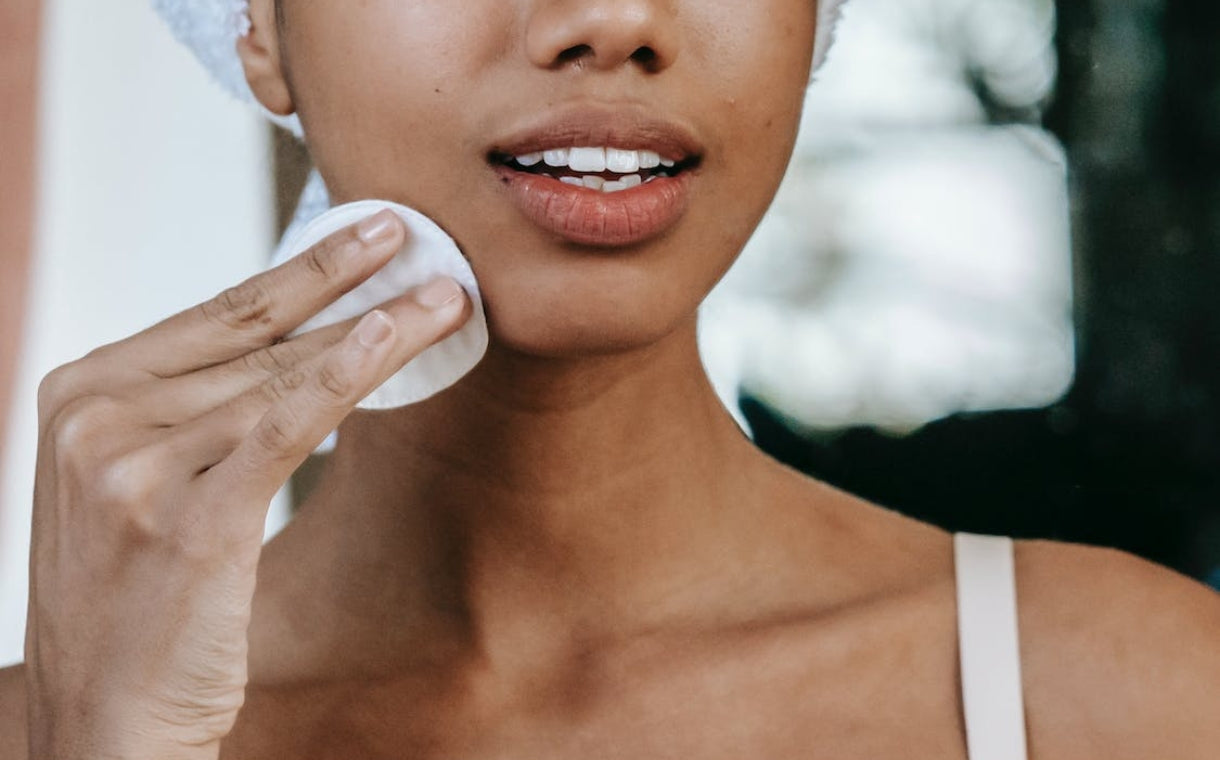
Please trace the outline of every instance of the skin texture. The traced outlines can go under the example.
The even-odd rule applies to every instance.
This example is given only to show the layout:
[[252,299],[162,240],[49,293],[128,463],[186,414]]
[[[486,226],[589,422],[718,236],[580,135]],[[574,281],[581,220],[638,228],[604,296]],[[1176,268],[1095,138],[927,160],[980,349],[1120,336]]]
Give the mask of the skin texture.
[[[253,33],[240,47],[253,89],[270,109],[301,114],[311,149],[338,201],[379,196],[416,206],[448,228],[469,256],[485,292],[494,343],[484,364],[450,391],[406,410],[348,415],[326,476],[298,518],[260,554],[255,530],[270,493],[356,396],[461,316],[427,318],[407,301],[388,309],[398,337],[378,355],[344,353],[340,330],[267,349],[288,324],[371,271],[378,254],[341,266],[328,250],[55,374],[44,388],[44,435],[29,686],[34,757],[331,758],[964,758],[950,536],[787,471],[755,450],[736,428],[706,381],[695,346],[694,308],[736,255],[775,191],[792,146],[813,47],[815,9],[805,0],[479,0],[457,12],[443,2],[286,3],[280,25],[269,2],[255,1]],[[1203,587],[1119,553],[1035,542],[1020,544],[1016,559],[1033,757],[1209,758],[1217,745],[1220,603]],[[704,148],[685,216],[664,234],[628,248],[582,248],[530,224],[507,199],[486,151],[523,119],[574,105],[606,104],[685,124]],[[213,470],[173,475],[175,466],[219,459]],[[205,446],[195,431],[220,427],[219,442]]]
[[[698,13],[662,3],[632,2],[572,10],[559,3],[506,3],[487,0],[461,14],[440,3],[374,3],[339,14],[319,14],[307,4],[289,5],[282,47],[293,88],[292,101],[304,121],[311,153],[337,202],[380,196],[421,209],[460,241],[487,290],[484,296],[500,347],[536,355],[561,357],[642,347],[674,333],[728,267],[770,202],[789,156],[807,80],[814,15],[809,2],[766,2],[743,14],[739,4],[698,2]],[[489,173],[487,148],[542,111],[584,102],[639,109],[689,126],[708,146],[696,197],[687,219],[662,242],[608,256],[573,249],[523,221]],[[590,26],[601,26],[606,37],[601,52],[556,69],[555,60]],[[787,30],[794,44],[773,46],[721,31],[744,23]],[[642,44],[660,50],[656,71],[624,61]],[[745,60],[749,65],[717,68],[714,77],[703,73],[716,60]],[[680,26],[676,17],[688,14],[696,20]],[[621,28],[607,32],[609,13]],[[769,96],[759,98],[759,81]]]

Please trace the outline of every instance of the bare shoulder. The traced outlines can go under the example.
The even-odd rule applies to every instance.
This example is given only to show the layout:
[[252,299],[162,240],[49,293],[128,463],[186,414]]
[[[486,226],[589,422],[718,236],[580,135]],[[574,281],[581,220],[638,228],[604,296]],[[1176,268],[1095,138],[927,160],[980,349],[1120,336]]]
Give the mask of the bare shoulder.
[[23,665],[0,670],[0,760],[23,760],[27,757],[26,698],[24,670]]
[[1120,551],[1045,541],[1017,541],[1016,558],[1022,653],[1031,757],[1105,757],[1114,760],[1159,757],[1192,760],[1216,757],[1220,749],[1220,593],[1171,570]]

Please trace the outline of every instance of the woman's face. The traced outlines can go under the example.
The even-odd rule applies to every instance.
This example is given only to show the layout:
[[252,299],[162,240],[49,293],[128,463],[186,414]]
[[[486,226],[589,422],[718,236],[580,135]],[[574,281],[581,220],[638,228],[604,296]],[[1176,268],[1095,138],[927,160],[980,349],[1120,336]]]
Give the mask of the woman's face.
[[[405,0],[346,2],[282,0],[278,47],[293,105],[305,126],[309,148],[337,203],[366,198],[393,200],[417,208],[440,223],[468,255],[482,286],[493,334],[500,345],[532,355],[565,356],[621,350],[650,343],[688,323],[698,304],[733,261],[770,203],[790,156],[809,74],[817,14],[814,0]],[[597,184],[625,179],[626,190],[607,192]]]

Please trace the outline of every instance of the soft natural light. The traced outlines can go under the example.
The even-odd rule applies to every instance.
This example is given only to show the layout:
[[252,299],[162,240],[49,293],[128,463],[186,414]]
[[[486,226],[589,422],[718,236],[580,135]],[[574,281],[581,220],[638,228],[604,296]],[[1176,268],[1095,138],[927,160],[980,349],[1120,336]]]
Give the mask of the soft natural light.
[[852,0],[828,65],[815,78],[793,167],[771,212],[743,257],[705,307],[702,334],[705,360],[727,403],[734,409],[739,388],[767,403],[799,427],[822,429],[863,424],[905,431],[956,412],[1043,406],[1064,394],[1073,376],[1071,260],[1065,156],[1053,137],[1031,124],[999,124],[988,115],[996,109],[1035,122],[1055,79],[1053,5],[1042,0]]

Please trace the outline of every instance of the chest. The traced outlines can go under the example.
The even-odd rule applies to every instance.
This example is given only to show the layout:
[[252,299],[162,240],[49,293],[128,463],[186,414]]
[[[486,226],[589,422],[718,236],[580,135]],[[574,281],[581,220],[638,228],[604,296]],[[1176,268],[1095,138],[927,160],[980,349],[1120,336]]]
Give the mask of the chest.
[[222,752],[222,760],[366,758],[384,760],[594,760],[661,758],[715,760],[754,757],[776,760],[931,759],[966,760],[952,615],[926,615],[900,624],[889,615],[830,626],[809,625],[673,643],[590,663],[533,685],[496,692],[459,688],[427,678],[307,690],[251,690],[241,721]]

